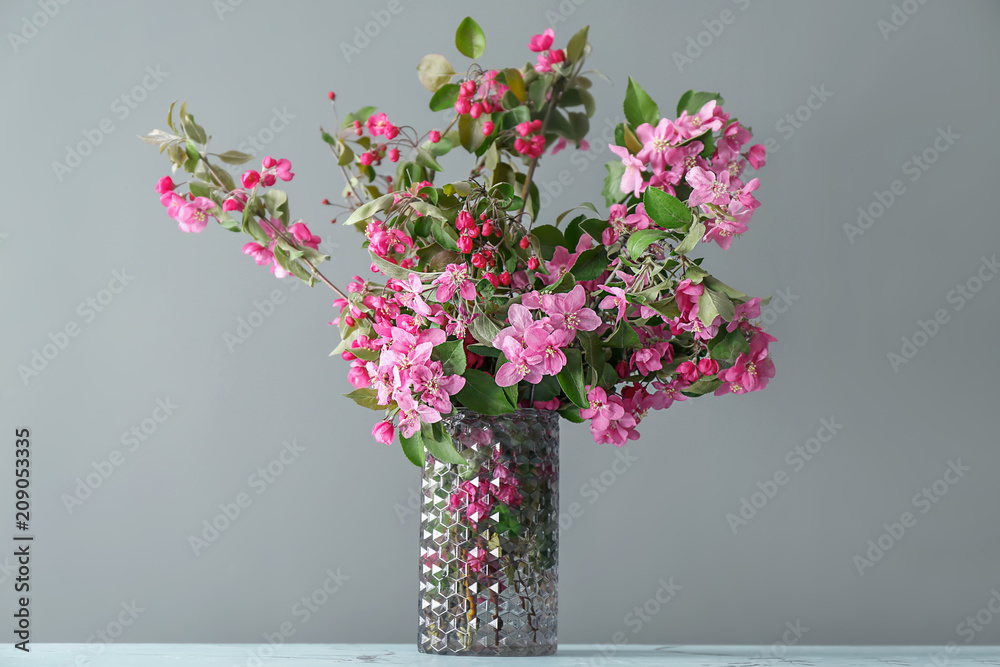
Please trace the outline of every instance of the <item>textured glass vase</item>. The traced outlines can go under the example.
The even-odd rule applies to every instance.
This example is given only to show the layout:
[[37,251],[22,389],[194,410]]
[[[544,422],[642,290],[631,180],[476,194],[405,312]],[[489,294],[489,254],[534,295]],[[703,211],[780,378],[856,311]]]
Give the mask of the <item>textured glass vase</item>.
[[469,464],[463,466],[439,462],[428,455],[423,471],[420,534],[419,652],[448,655],[533,656],[553,654],[557,647],[558,456],[559,416],[557,412],[526,409],[500,416],[487,416],[463,409],[445,419],[444,426]]

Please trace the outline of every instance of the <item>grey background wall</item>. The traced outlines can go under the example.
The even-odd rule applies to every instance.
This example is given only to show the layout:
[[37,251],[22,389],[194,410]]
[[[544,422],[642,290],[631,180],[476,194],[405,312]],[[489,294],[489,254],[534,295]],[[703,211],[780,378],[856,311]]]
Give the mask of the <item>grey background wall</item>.
[[[647,418],[643,439],[622,450],[595,445],[583,426],[563,427],[562,498],[583,511],[563,517],[560,634],[564,642],[609,642],[618,630],[632,643],[1000,643],[999,597],[997,349],[1000,232],[995,205],[1000,4],[993,2],[596,2],[451,3],[402,1],[386,25],[370,24],[390,3],[10,1],[0,8],[4,199],[0,238],[2,336],[0,496],[4,541],[13,533],[13,429],[27,426],[33,433],[33,610],[36,641],[81,641],[116,628],[125,604],[130,622],[116,642],[261,642],[287,624],[297,642],[410,642],[415,638],[416,517],[409,504],[420,477],[397,450],[370,440],[371,417],[346,400],[346,364],[326,356],[336,343],[330,294],[278,281],[240,254],[240,240],[220,229],[182,235],[160,207],[152,187],[167,163],[134,136],[164,125],[168,103],[183,98],[220,147],[237,147],[249,137],[293,163],[292,210],[334,246],[331,274],[342,282],[367,269],[353,232],[329,226],[321,198],[336,199],[342,184],[317,130],[330,122],[326,91],[334,89],[344,110],[375,103],[395,120],[423,127],[445,124],[429,110],[413,68],[427,51],[455,55],[452,32],[461,16],[472,12],[487,31],[487,63],[521,63],[529,35],[552,25],[560,42],[590,23],[594,64],[615,83],[596,85],[595,138],[619,117],[626,76],[633,75],[668,110],[687,88],[721,90],[731,111],[772,144],[751,231],[727,253],[708,257],[715,273],[755,293],[776,295],[764,318],[776,337],[777,379],[760,395],[691,401]],[[591,153],[546,157],[540,177],[550,216],[599,194],[609,151],[597,140]],[[243,492],[253,503],[198,554],[189,541]],[[0,616],[11,619],[13,558],[0,556]],[[333,574],[340,589],[314,610],[302,604]],[[251,335],[237,344],[238,323],[259,309]],[[856,234],[860,207],[873,215]],[[93,490],[85,484],[118,461]]]

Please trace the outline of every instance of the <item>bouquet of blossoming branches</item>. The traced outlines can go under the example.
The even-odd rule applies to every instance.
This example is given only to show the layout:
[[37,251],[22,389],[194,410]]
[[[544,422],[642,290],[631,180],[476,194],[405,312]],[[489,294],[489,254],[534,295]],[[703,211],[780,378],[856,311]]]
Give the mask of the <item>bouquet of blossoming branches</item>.
[[[420,466],[427,452],[443,462],[463,462],[440,420],[460,407],[492,416],[527,407],[556,411],[572,422],[588,421],[595,441],[619,446],[639,436],[637,427],[648,411],[706,394],[744,393],[764,389],[775,372],[767,347],[774,339],[757,323],[761,302],[711,276],[691,254],[704,242],[728,249],[756,211],[758,178],[743,181],[744,170],[764,166],[764,146],[750,145],[751,131],[724,111],[720,95],[690,91],[681,96],[675,118],[664,118],[653,99],[630,77],[624,101],[625,122],[617,126],[603,194],[608,215],[589,202],[560,215],[550,224],[539,224],[538,189],[532,180],[542,155],[573,145],[582,151],[595,105],[590,89],[596,70],[583,70],[591,48],[586,27],[557,50],[552,29],[531,38],[528,47],[538,58],[522,67],[484,70],[478,63],[486,45],[480,25],[467,17],[456,32],[456,47],[474,62],[460,75],[443,55],[425,55],[417,69],[434,111],[456,111],[446,128],[419,132],[367,107],[346,115],[331,131],[320,130],[346,180],[344,224],[361,230],[378,282],[355,276],[343,291],[320,273],[319,239],[305,223],[291,220],[286,193],[272,186],[293,177],[289,160],[267,158],[236,181],[217,163],[242,164],[252,157],[236,151],[209,153],[207,135],[182,104],[177,122],[168,114],[169,132],[156,130],[142,138],[166,152],[174,166],[190,175],[183,184],[164,176],[156,187],[167,210],[185,232],[201,232],[212,219],[229,231],[251,236],[242,251],[279,278],[291,275],[312,285],[318,281],[338,293],[340,342],[334,351],[350,363],[351,400],[385,415],[373,428],[374,439],[389,445],[398,431],[404,454]],[[440,158],[461,146],[475,161],[466,179],[435,185]]]

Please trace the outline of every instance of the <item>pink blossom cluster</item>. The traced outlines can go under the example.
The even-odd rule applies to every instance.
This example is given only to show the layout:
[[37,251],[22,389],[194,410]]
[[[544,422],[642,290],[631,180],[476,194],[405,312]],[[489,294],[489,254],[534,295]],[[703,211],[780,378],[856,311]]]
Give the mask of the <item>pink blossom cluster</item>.
[[[498,70],[488,70],[482,74],[478,81],[470,79],[464,81],[460,84],[458,97],[454,106],[456,112],[460,115],[468,115],[476,120],[484,113],[503,112],[502,99],[508,87],[496,80]],[[483,134],[492,134],[493,124],[489,123],[491,131]]]
[[273,217],[268,220],[260,220],[260,226],[272,240],[266,245],[255,242],[250,242],[244,245],[242,250],[244,254],[252,257],[258,266],[269,266],[272,273],[278,278],[284,278],[290,273],[278,263],[274,254],[275,248],[281,239],[287,242],[292,238],[299,246],[317,249],[321,239],[310,231],[306,224],[297,222],[289,226],[286,231],[284,224],[280,218]]
[[545,30],[543,33],[532,36],[527,47],[532,51],[538,53],[535,69],[540,72],[551,72],[553,64],[557,64],[566,61],[566,53],[561,49],[551,49],[554,39],[554,32],[551,28]]
[[[447,320],[441,304],[427,302],[423,295],[424,289],[417,275],[411,274],[407,281],[390,279],[384,290],[377,292],[365,285],[357,275],[348,286],[348,293],[362,298],[338,299],[333,304],[341,308],[341,316],[332,323],[338,325],[343,317],[347,326],[353,326],[361,320],[370,319],[376,337],[361,335],[352,340],[350,349],[343,352],[342,357],[352,363],[347,378],[355,388],[375,388],[379,404],[391,408],[393,416],[375,425],[371,432],[377,441],[390,444],[395,436],[394,418],[398,416],[398,427],[403,437],[410,438],[425,424],[440,422],[442,415],[453,411],[451,397],[465,385],[465,379],[459,375],[445,375],[442,362],[430,359],[433,348],[446,341],[447,333],[440,327]],[[366,361],[350,350],[368,350],[378,353],[377,361]]]
[[[312,233],[304,223],[298,221],[286,228],[279,218],[273,217],[268,220],[261,219],[259,225],[271,240],[267,245],[251,241],[243,246],[243,253],[253,258],[259,266],[269,266],[272,273],[279,278],[287,276],[289,272],[276,261],[274,251],[280,240],[289,246],[317,249],[321,239]],[[219,207],[212,199],[190,193],[185,197],[175,192],[176,186],[170,176],[164,176],[157,182],[155,189],[161,196],[161,202],[167,209],[168,215],[178,221],[180,230],[190,233],[197,233],[204,230],[210,217],[219,217],[218,213],[211,212]],[[294,177],[289,160],[267,156],[262,161],[260,170],[247,170],[241,177],[242,187],[225,193],[221,208],[223,212],[243,211],[253,192],[260,187],[271,187],[278,179],[288,182]]]
[[[610,146],[611,150],[622,159],[625,168],[620,187],[622,191],[639,197],[650,185],[675,195],[677,186],[685,182],[692,190],[687,202],[690,207],[700,207],[707,228],[702,242],[714,241],[724,249],[729,249],[733,238],[747,231],[747,224],[759,204],[752,194],[759,186],[757,177],[744,184],[740,177],[747,164],[757,169],[765,165],[765,150],[763,144],[755,144],[743,152],[743,148],[752,138],[751,133],[736,120],[731,121],[715,100],[710,100],[697,113],[689,115],[685,110],[677,120],[662,118],[656,126],[644,122],[635,130],[642,147],[634,156],[623,146]],[[697,138],[715,131],[720,131],[710,161],[701,156],[706,144]]]
[[[494,347],[502,351],[507,361],[498,370],[495,377],[498,386],[504,387],[514,385],[523,380],[536,385],[545,375],[556,376],[568,361],[562,350],[571,345],[576,338],[576,331],[593,331],[601,325],[601,320],[593,310],[585,306],[586,296],[584,288],[578,285],[568,293],[552,294],[527,293],[523,295],[520,304],[511,304],[508,313],[509,326],[499,332],[493,342]],[[534,314],[542,314],[539,319],[534,319]]]
[[212,214],[209,212],[217,206],[212,200],[206,197],[197,197],[189,193],[187,198],[175,192],[175,185],[169,176],[164,176],[157,182],[155,189],[160,195],[160,201],[167,209],[168,215],[177,221],[181,231],[189,233],[198,233],[204,230]]

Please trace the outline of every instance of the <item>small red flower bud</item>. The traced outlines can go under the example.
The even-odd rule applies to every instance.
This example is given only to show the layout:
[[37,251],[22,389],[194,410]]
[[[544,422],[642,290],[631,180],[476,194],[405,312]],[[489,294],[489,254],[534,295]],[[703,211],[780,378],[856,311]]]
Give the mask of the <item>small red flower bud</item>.
[[530,239],[527,237],[522,237],[522,238],[519,244],[522,249],[526,249],[531,246],[530,245]]
[[429,134],[429,141],[435,144],[439,142],[441,138],[441,133],[437,130],[432,130]]
[[327,95],[329,100],[331,101],[335,101],[336,97],[335,93],[333,91],[329,91]]
[[494,122],[488,121],[484,123],[482,132],[484,136],[489,136],[494,131],[495,127]]
[[528,262],[528,269],[532,270],[536,270],[540,265],[539,260],[535,257],[531,257]]

